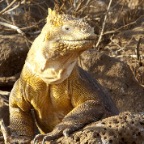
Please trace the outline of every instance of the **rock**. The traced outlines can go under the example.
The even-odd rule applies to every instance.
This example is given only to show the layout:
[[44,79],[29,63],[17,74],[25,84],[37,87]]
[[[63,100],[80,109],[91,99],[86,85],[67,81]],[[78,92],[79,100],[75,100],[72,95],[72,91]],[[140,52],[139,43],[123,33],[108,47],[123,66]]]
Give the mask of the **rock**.
[[28,46],[26,41],[25,38],[20,35],[16,34],[18,35],[0,35],[0,46],[1,44],[0,51],[0,75],[1,85],[7,83],[2,79],[3,77],[5,78],[13,76],[20,72],[22,68],[25,61],[26,56],[29,49],[29,46]]
[[88,50],[90,51],[86,51],[81,55],[80,64],[82,67],[84,69],[91,73],[94,78],[98,80],[103,87],[111,94],[112,98],[116,104],[116,105],[120,111],[120,112],[127,111],[136,112],[140,112],[144,110],[144,87],[141,86],[136,80],[131,70],[127,64],[115,58],[109,56],[105,54],[99,53],[97,51],[93,50]]
[[125,143],[134,144],[142,144],[143,141],[144,143],[144,113],[142,114],[143,113],[136,114],[128,112],[124,112],[117,116],[113,116],[102,120],[97,122],[92,123],[83,128],[81,131],[78,131],[68,137],[64,137],[64,136],[56,140],[49,142],[46,143],[49,144],[127,144]]

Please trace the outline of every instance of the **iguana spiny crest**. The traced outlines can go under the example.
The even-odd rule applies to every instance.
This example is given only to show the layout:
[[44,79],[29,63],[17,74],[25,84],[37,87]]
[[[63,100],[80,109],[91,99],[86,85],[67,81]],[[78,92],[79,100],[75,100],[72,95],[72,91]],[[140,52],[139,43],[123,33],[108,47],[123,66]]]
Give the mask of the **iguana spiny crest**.
[[75,17],[68,15],[64,15],[66,14],[61,15],[50,9],[49,9],[48,13],[47,22],[39,36],[42,38],[37,38],[34,43],[28,55],[28,57],[26,61],[27,64],[35,74],[41,77],[46,83],[50,84],[54,84],[59,83],[65,80],[71,73],[76,63],[78,56],[85,50],[92,47],[95,41],[96,35],[94,34],[94,30],[89,24],[84,21],[84,17],[83,19],[79,19]]

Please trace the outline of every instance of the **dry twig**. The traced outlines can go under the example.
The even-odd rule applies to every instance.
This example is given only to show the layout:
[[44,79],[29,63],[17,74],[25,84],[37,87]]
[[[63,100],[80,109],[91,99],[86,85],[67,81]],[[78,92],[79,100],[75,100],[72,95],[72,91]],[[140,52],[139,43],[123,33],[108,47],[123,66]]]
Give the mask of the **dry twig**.
[[18,27],[11,24],[6,23],[4,22],[0,22],[0,25],[3,25],[4,26],[15,30],[23,36],[24,36],[24,38],[28,41],[26,42],[32,43],[26,36],[24,32]]
[[[15,20],[11,11],[10,14],[11,20],[14,25],[16,25]],[[9,0],[6,0],[7,5],[9,5]]]
[[9,96],[10,92],[6,91],[4,91],[0,90],[0,95]]
[[10,8],[2,14],[8,13],[14,10],[20,6],[22,4],[24,4],[24,2],[22,2],[18,1],[18,4],[10,9]]
[[107,12],[106,12],[102,26],[102,31],[101,29],[100,35],[96,44],[95,48],[99,48],[98,47],[101,41],[104,31],[105,27],[108,14],[110,7],[112,3],[112,0],[110,0],[107,8]]
[[140,53],[140,46],[142,38],[140,37],[138,41],[136,49],[137,59],[139,63],[139,66],[143,65],[142,64],[142,60],[141,59],[142,57]]
[[138,60],[141,62],[140,50],[141,38],[140,36],[138,43],[137,44],[136,51],[137,57],[137,61]]
[[121,31],[125,28],[132,25],[136,24],[138,20],[141,20],[139,19],[144,18],[144,15],[141,15],[139,18],[134,21],[129,23],[125,25],[120,27],[117,29],[110,31],[106,31],[108,32],[103,33],[103,35],[113,34],[117,33]]
[[2,86],[7,85],[12,86],[19,77],[20,73],[17,74],[13,76],[7,77],[0,77],[0,86]]
[[1,15],[5,12],[17,2],[17,0],[13,0],[6,8],[1,11],[0,10],[0,15]]
[[0,22],[0,25],[3,25],[4,26],[15,30],[23,36],[25,36],[25,33],[18,27],[11,24],[6,23],[4,22]]
[[9,131],[7,127],[5,125],[3,120],[0,120],[0,125],[1,131],[3,135],[4,141],[5,144],[9,144]]

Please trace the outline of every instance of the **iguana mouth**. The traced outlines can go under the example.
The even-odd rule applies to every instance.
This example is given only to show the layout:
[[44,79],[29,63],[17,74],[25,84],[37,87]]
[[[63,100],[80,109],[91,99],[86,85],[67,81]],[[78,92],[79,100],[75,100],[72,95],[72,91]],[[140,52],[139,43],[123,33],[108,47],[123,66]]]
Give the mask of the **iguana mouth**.
[[91,41],[94,41],[94,39],[85,39],[81,40],[64,40],[62,41],[71,42],[78,42],[89,41],[87,42]]
[[96,39],[80,39],[72,40],[68,40],[64,39],[63,41],[92,41]]
[[95,39],[84,39],[82,40],[63,40],[62,42],[66,44],[78,44],[81,43],[79,44],[86,43],[90,43],[94,42]]
[[77,38],[73,39],[62,39],[62,42],[65,43],[91,43],[95,41],[96,39],[96,35],[90,35],[92,36],[87,36],[81,39],[75,39]]

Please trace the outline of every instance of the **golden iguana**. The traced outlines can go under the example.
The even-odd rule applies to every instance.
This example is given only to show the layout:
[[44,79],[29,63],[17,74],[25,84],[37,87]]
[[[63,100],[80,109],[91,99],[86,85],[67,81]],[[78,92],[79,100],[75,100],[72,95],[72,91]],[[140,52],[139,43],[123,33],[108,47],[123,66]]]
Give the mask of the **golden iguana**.
[[[35,39],[29,52],[19,79],[18,79],[13,88],[10,95],[10,124],[11,136],[7,142],[12,143],[16,142],[21,143],[27,142],[34,139],[34,143],[41,141],[45,144],[45,141],[57,138],[63,135],[67,136],[71,133],[79,129],[90,122],[96,121],[109,116],[118,114],[118,111],[110,97],[104,92],[99,84],[86,72],[77,66],[77,60],[79,55],[84,51],[92,47],[96,39],[96,35],[94,34],[94,30],[90,25],[85,22],[84,18],[76,18],[72,16],[58,13],[49,9],[49,14],[47,20],[47,22],[42,30],[41,34]],[[38,135],[34,138],[34,126],[35,122],[41,134]]]

